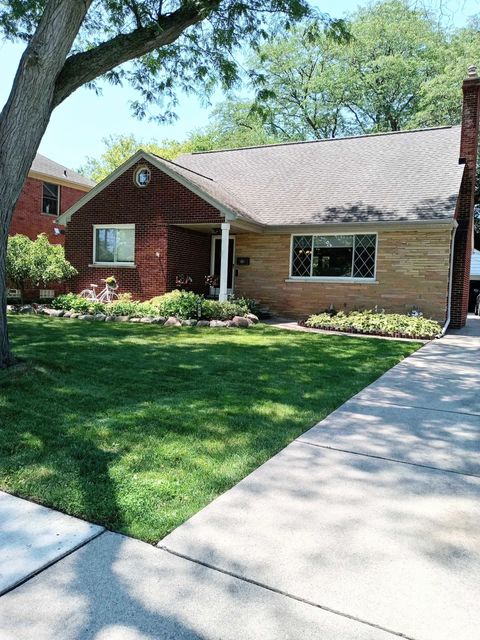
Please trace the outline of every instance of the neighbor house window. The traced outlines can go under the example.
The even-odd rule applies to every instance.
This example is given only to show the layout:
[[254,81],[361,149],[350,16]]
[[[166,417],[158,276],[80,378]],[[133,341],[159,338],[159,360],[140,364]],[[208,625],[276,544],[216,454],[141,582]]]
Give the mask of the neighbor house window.
[[128,265],[134,263],[135,235],[135,225],[94,225],[94,262],[102,264],[121,264]]
[[54,184],[45,182],[43,184],[43,193],[42,212],[48,214],[55,215],[55,216],[59,215],[59,199],[60,189],[59,185]]
[[357,235],[293,235],[292,240],[291,277],[306,278],[336,278],[375,279],[376,249],[376,234],[359,234]]

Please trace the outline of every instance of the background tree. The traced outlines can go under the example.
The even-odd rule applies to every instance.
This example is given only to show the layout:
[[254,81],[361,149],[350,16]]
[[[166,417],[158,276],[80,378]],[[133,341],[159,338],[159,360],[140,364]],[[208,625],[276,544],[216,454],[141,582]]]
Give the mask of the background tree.
[[24,292],[27,287],[36,287],[47,284],[64,282],[77,274],[76,270],[65,257],[63,246],[50,244],[46,234],[40,234],[34,242],[23,234],[18,234],[9,238],[6,265],[7,280],[20,290],[22,303],[24,299]]
[[10,94],[0,116],[0,368],[12,363],[7,332],[5,274],[8,231],[14,207],[53,110],[82,85],[95,86],[96,78],[103,77],[113,82],[129,81],[139,92],[139,99],[133,106],[136,114],[142,116],[161,94],[170,106],[159,117],[171,117],[178,89],[206,94],[218,81],[225,87],[231,87],[239,77],[234,52],[242,43],[256,45],[265,36],[269,17],[280,14],[290,23],[308,14],[307,0],[130,0],[126,1],[94,0],[6,0],[0,4],[0,30],[5,37],[24,40],[27,45],[19,65]]

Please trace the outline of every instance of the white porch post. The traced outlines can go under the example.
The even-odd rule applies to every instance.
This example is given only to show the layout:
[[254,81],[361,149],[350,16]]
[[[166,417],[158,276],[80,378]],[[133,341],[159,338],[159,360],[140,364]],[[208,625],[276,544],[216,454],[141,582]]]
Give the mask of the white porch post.
[[220,280],[219,301],[223,301],[227,300],[228,274],[228,265],[229,243],[230,222],[221,223],[221,229],[222,233],[221,240],[221,259]]

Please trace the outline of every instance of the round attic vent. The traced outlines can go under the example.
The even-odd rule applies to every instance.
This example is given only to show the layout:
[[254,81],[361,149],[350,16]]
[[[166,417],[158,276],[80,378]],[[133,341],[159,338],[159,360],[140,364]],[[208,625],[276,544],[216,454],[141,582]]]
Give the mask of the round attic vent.
[[135,184],[139,187],[145,187],[149,184],[151,177],[151,173],[150,169],[146,166],[139,166],[135,172],[134,177]]

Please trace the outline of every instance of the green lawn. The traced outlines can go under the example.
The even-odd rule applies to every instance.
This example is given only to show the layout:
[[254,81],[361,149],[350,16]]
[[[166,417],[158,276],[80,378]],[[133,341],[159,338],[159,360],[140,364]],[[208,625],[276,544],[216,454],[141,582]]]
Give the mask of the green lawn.
[[0,375],[0,488],[150,542],[156,542],[358,391],[419,346],[413,343],[283,331],[259,325],[247,330],[172,328],[115,323],[94,323],[37,317],[10,317],[10,330],[16,354],[25,363]]

